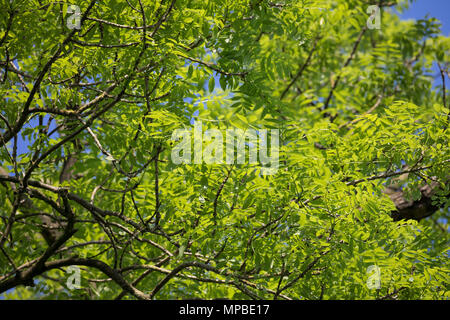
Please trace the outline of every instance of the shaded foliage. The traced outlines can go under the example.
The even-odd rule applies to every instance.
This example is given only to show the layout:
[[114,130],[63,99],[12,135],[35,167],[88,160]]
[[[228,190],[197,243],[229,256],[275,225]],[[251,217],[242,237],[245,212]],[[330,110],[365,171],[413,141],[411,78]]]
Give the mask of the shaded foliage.
[[[27,0],[1,1],[0,24],[1,111],[0,116],[0,290],[7,298],[172,299],[184,298],[347,299],[397,298],[402,299],[448,299],[448,252],[449,136],[445,86],[435,86],[431,68],[438,63],[443,77],[448,73],[450,40],[440,34],[439,22],[431,18],[418,21],[401,21],[390,9],[396,2],[374,1],[382,7],[381,30],[367,28],[367,0],[287,0],[274,3],[267,0],[138,0],[72,1],[81,8],[81,29],[69,29],[66,23],[70,16],[65,2]],[[172,131],[192,127],[192,120],[202,120],[205,128],[280,129],[280,168],[274,175],[262,175],[257,164],[175,164],[171,161]],[[426,215],[409,219],[391,218],[401,211],[400,202],[409,204],[412,211],[424,200],[431,201]],[[67,266],[81,266],[81,289],[67,289]],[[366,269],[373,264],[381,268],[381,289],[368,289]],[[407,1],[397,1],[399,11],[408,5]],[[387,186],[398,196],[389,199]]]

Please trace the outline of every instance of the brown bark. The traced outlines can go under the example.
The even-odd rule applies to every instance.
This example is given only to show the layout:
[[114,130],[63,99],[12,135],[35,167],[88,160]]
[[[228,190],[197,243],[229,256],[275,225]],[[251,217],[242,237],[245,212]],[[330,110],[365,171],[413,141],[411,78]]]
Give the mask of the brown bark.
[[[62,226],[47,215],[38,215],[38,216],[42,223],[41,228],[41,233],[48,245],[50,245],[55,242],[55,241],[62,232],[61,230]],[[25,211],[33,212],[35,213],[40,211],[34,204],[32,200],[26,195],[25,195],[20,205],[20,208]],[[16,188],[15,184],[12,182],[8,183],[5,183],[4,186],[9,188],[14,191]],[[0,167],[0,174],[7,176],[8,174],[4,168]]]
[[[387,187],[384,191],[394,203],[397,210],[392,212],[391,215],[394,221],[413,219],[419,221],[434,214],[440,207],[432,203],[432,198],[440,189],[440,185],[437,181],[432,183],[423,185],[419,189],[421,193],[421,198],[418,200],[407,199],[403,190],[392,187]],[[449,194],[445,195],[448,199]]]

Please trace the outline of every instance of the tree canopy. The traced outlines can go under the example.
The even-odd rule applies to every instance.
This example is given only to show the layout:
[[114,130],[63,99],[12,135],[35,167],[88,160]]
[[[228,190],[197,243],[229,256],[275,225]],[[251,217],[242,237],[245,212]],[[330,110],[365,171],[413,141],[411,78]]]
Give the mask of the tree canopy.
[[[96,1],[0,0],[0,248],[0,294],[9,299],[39,298],[138,299],[226,298],[231,299],[449,299],[448,229],[449,203],[449,110],[445,82],[450,66],[450,39],[441,34],[439,20],[402,21],[393,9],[402,10],[411,4],[407,1],[329,0],[114,0]],[[181,142],[172,136],[177,129],[193,130],[196,123],[224,134],[230,129],[279,132],[279,158],[276,170],[266,175],[260,162],[173,162],[172,151]],[[75,266],[82,280],[77,287],[67,285]],[[208,147],[208,137],[203,136],[203,150]],[[377,4],[374,16],[367,8]],[[257,147],[248,141],[242,148]]]

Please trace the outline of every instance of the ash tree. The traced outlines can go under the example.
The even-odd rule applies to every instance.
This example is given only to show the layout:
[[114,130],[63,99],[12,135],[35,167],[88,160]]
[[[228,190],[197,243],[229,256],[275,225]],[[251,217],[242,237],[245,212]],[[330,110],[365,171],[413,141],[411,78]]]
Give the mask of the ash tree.
[[[8,299],[179,299],[183,298],[276,299],[448,299],[449,112],[445,81],[449,76],[450,39],[441,34],[439,20],[401,21],[393,9],[402,10],[411,5],[408,1],[330,0],[120,0],[90,1],[0,0],[0,293]],[[279,130],[279,160],[276,172],[263,174],[261,163],[220,161],[210,163],[189,161],[178,164],[172,160],[172,149],[181,142],[171,138],[177,129],[191,130],[200,121],[205,130]],[[79,285],[74,286],[73,277],[79,274]],[[209,146],[204,136],[203,149]]]

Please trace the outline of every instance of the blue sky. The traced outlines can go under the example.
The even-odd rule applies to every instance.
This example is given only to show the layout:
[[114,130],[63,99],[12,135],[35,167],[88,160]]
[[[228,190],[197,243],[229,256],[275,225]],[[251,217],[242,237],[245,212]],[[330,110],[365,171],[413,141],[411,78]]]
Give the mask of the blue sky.
[[[450,0],[416,0],[411,4],[409,9],[399,15],[403,20],[412,19],[420,19],[424,18],[428,13],[430,17],[434,17],[441,21],[442,25],[442,29],[441,30],[444,35],[450,36]],[[28,143],[19,138],[18,148],[19,154],[27,152],[28,147]],[[0,300],[4,298],[0,294]],[[449,80],[447,77],[447,84]]]
[[[434,17],[441,21],[442,25],[442,29],[441,30],[444,35],[450,36],[450,0],[414,0],[409,9],[399,15],[403,20],[412,19],[420,19],[424,18],[428,13],[430,17]],[[20,154],[24,153],[28,151],[28,143],[19,138],[18,147],[18,153]],[[441,79],[436,77],[435,86],[441,86]],[[36,121],[32,121],[30,125],[37,125]],[[446,82],[450,84],[450,79],[446,78]],[[438,69],[436,65],[435,68],[436,74],[438,73]],[[216,85],[217,87],[219,82],[216,78]]]
[[450,0],[415,0],[410,6],[408,10],[399,15],[403,20],[410,19],[419,19],[424,18],[428,13],[432,17],[434,17],[441,21],[442,25],[442,29],[441,30],[444,35],[450,36]]
[[[441,28],[441,32],[443,35],[450,36],[450,0],[414,0],[409,9],[399,14],[402,20],[415,19],[417,20],[425,18],[428,14],[428,17],[433,17],[439,20],[442,24]],[[442,81],[440,76],[436,76],[434,83],[434,86],[442,86]],[[439,75],[440,71],[436,63],[433,66],[433,70],[435,75]],[[445,76],[445,79],[448,89],[450,81],[449,76]]]

